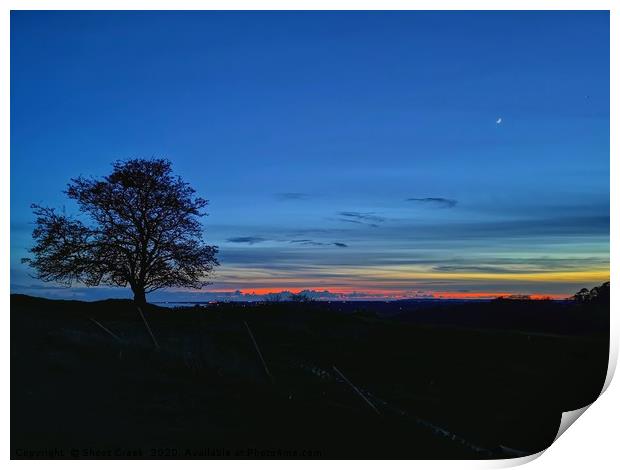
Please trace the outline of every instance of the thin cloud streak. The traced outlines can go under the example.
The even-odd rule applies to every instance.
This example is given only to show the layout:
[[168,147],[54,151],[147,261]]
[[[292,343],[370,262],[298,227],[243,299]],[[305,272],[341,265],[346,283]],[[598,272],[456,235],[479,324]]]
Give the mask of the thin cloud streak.
[[290,243],[303,245],[310,246],[328,246],[332,245],[337,247],[344,248],[348,246],[347,244],[340,242],[318,242],[313,240],[307,239],[301,239],[299,240],[290,240]]
[[275,195],[276,199],[283,201],[296,200],[304,200],[309,199],[310,195],[306,193],[296,192],[285,192],[283,193],[276,193]]
[[343,211],[338,214],[343,217],[357,220],[367,222],[373,222],[377,223],[384,222],[386,218],[378,216],[373,212],[363,212],[347,211]]
[[231,243],[243,243],[252,245],[257,243],[261,243],[267,241],[266,239],[259,237],[249,236],[245,236],[247,237],[238,237],[228,238],[227,241]]
[[259,243],[268,242],[287,242],[292,244],[308,246],[336,246],[342,248],[348,247],[348,245],[342,242],[322,242],[309,239],[278,240],[272,240],[261,237],[253,236],[245,236],[241,237],[237,237],[229,238],[226,241],[230,243],[254,245]]
[[444,208],[451,208],[456,206],[458,202],[457,200],[440,197],[428,197],[424,198],[409,198],[405,200],[411,202],[416,202],[433,205],[437,207]]

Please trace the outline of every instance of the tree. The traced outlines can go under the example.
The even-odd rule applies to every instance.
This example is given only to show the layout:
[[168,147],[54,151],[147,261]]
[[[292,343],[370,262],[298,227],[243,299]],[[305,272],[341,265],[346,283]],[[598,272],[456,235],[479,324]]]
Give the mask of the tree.
[[162,159],[133,159],[113,163],[113,173],[101,179],[79,177],[71,180],[64,194],[77,203],[82,215],[81,219],[58,214],[55,210],[37,205],[32,206],[36,219],[33,235],[36,245],[30,250],[32,257],[21,260],[34,269],[38,278],[44,281],[53,281],[69,285],[79,281],[88,286],[105,285],[131,287],[137,304],[146,304],[146,294],[165,287],[200,288],[208,284],[206,279],[217,264],[217,247],[208,245],[203,241],[200,217],[207,215],[202,211],[209,201],[195,196],[195,191],[179,177],[173,175],[170,161]]
[[590,292],[587,288],[583,288],[573,296],[573,299],[579,302],[587,302],[590,296]]
[[609,304],[610,298],[610,282],[608,281],[599,286],[596,286],[589,290],[587,288],[583,288],[572,297],[572,299],[578,302],[582,303],[586,303]]

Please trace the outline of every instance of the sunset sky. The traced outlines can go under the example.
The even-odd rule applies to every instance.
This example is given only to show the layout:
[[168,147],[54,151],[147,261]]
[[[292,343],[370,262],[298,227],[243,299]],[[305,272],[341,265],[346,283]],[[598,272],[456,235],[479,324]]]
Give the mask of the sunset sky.
[[564,296],[609,280],[609,14],[603,12],[15,12],[11,16],[11,292],[69,298],[131,297],[128,289],[74,287],[70,289],[40,283],[20,261],[32,244],[32,202],[75,211],[62,193],[71,176],[105,176],[116,159],[156,156],[170,158],[176,171],[210,202],[205,225],[205,240],[220,247],[220,264],[204,292],[159,292],[153,299],[251,298],[241,294],[310,289],[354,298],[475,297],[515,293]]

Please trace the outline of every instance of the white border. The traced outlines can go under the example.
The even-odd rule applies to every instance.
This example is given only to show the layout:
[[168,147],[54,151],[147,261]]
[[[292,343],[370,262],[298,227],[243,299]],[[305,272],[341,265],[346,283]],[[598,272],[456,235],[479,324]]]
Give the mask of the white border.
[[[0,19],[0,145],[2,151],[0,159],[0,193],[4,217],[0,218],[0,248],[5,265],[0,272],[1,280],[5,287],[1,292],[3,332],[2,377],[9,378],[10,350],[9,334],[10,250],[9,186],[10,122],[10,10],[67,9],[92,10],[201,10],[280,10],[465,10],[611,10],[611,83],[619,83],[618,64],[618,21],[611,1],[510,0],[500,1],[478,0],[467,1],[449,0],[424,1],[384,0],[380,2],[365,0],[299,0],[294,2],[281,0],[239,0],[217,1],[183,0],[94,0],[90,1],[66,0],[10,0],[4,2]],[[565,469],[600,468],[615,468],[620,461],[616,448],[617,444],[614,421],[620,408],[620,387],[615,383],[580,417],[578,426],[573,426],[539,458],[530,463],[530,468],[551,465]],[[533,461],[533,457],[505,461],[392,461],[380,463],[389,467],[409,470],[413,465],[428,468],[499,468]],[[620,303],[614,266],[618,259],[618,234],[617,218],[619,193],[611,183],[611,278],[612,288],[611,311],[615,312]],[[2,436],[6,460],[9,460],[10,422],[10,387],[4,386],[1,393],[3,398],[2,419],[3,423]],[[611,315],[611,337],[610,366],[605,387],[609,386],[617,361],[619,328],[617,319]],[[618,108],[618,93],[611,87],[611,155],[616,155],[618,149],[616,112]],[[236,468],[244,463],[232,461],[187,461],[182,464],[202,469],[206,465],[224,468]],[[113,465],[126,466],[144,465],[161,468],[171,465],[165,461],[115,461]],[[253,461],[252,466],[267,470],[289,467],[292,463],[284,461]],[[337,461],[300,461],[292,464],[302,469],[323,465],[333,468],[344,464]],[[83,461],[44,461],[51,467],[61,468],[85,465]],[[377,463],[370,461],[347,463],[361,469],[375,467]],[[11,466],[30,467],[40,464],[33,461],[11,461]],[[610,177],[612,183],[618,169],[617,163],[611,158]],[[106,469],[111,463],[104,461],[91,461],[87,464]]]
[[380,2],[369,0],[295,0],[221,0],[217,1],[209,0],[106,0],[9,0],[3,3],[10,10],[182,10],[612,10],[613,1],[607,0],[539,0],[495,0],[415,0],[384,0]]

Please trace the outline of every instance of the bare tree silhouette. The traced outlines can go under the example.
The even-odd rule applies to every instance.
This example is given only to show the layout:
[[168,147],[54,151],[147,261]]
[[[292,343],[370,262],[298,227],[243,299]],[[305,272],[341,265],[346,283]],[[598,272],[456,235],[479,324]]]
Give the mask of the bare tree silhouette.
[[205,280],[217,264],[217,247],[204,244],[200,217],[207,215],[202,211],[209,201],[195,196],[195,191],[179,177],[173,176],[171,163],[164,159],[134,159],[113,163],[113,173],[101,179],[79,177],[71,180],[65,192],[68,197],[76,201],[85,221],[56,213],[54,209],[32,205],[37,222],[33,234],[35,245],[30,251],[34,256],[21,260],[36,270],[36,276],[44,281],[54,281],[70,285],[77,281],[89,286],[104,285],[131,287],[136,304],[145,304],[147,293],[166,287],[200,288],[209,283]]

